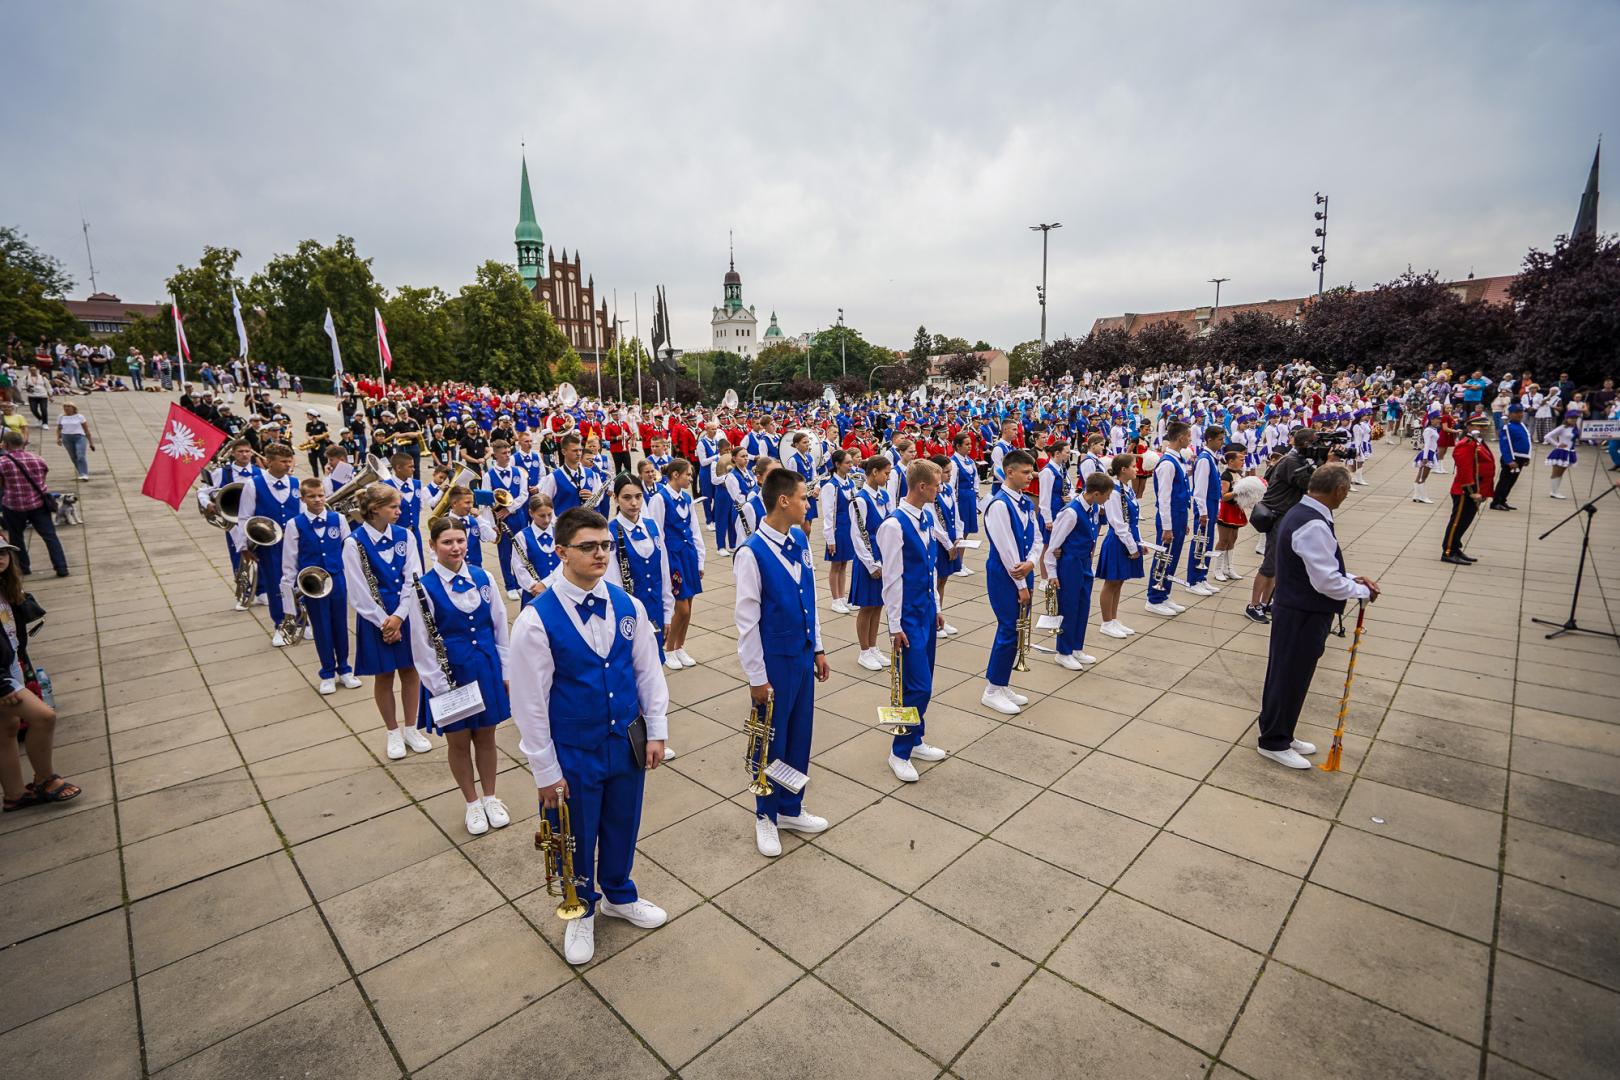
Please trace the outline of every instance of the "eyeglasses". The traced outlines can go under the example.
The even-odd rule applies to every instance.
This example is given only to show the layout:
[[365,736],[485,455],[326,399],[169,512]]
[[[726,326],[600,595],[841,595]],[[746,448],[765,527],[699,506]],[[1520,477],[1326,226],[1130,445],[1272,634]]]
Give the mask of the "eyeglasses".
[[585,542],[562,546],[572,548],[585,554],[607,553],[611,550],[612,544],[611,540]]

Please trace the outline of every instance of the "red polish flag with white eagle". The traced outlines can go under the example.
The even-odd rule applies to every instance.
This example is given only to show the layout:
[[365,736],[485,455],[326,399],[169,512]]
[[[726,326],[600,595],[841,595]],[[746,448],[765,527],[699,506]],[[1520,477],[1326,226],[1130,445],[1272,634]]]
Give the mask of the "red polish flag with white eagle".
[[392,367],[392,358],[390,349],[388,344],[386,327],[378,309],[374,308],[377,338],[381,365],[384,372],[391,371]]
[[203,469],[229,437],[225,432],[176,404],[171,404],[161,436],[142,488],[142,494],[167,503],[177,511]]

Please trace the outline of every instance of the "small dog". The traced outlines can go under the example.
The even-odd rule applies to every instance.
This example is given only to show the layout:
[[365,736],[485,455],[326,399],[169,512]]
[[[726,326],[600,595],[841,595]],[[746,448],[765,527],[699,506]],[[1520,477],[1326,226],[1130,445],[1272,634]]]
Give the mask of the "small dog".
[[75,526],[83,524],[81,513],[79,507],[79,495],[75,493],[61,493],[57,496],[57,508],[55,516],[57,526]]

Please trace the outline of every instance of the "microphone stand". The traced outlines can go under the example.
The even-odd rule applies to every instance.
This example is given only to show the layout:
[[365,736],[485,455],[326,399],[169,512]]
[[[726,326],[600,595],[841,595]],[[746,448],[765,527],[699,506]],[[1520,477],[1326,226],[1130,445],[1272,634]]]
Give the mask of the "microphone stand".
[[1585,514],[1582,524],[1582,543],[1575,584],[1568,618],[1562,622],[1533,617],[1531,621],[1536,624],[1557,627],[1555,631],[1544,636],[1550,640],[1571,632],[1591,634],[1620,640],[1620,634],[1610,631],[1589,629],[1578,625],[1576,615],[1585,566],[1589,555],[1589,536],[1597,502],[1617,489],[1614,485],[1584,504],[1537,538],[1543,540],[1578,516]]

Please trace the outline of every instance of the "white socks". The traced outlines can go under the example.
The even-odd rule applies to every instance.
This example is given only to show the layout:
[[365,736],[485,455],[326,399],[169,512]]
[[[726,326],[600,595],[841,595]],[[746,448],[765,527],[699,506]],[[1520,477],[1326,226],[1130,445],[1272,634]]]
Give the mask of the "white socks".
[[1562,475],[1550,478],[1550,484],[1549,493],[1555,496],[1561,494],[1561,490],[1563,479]]

